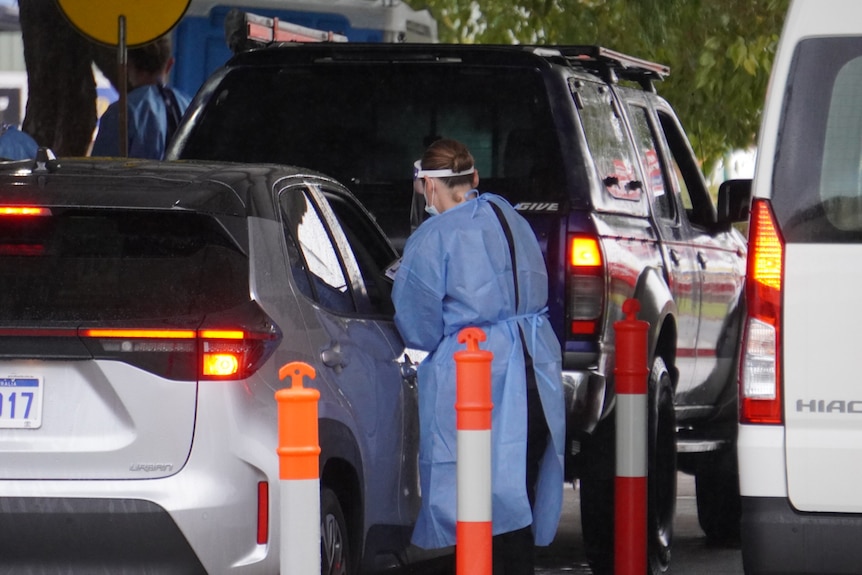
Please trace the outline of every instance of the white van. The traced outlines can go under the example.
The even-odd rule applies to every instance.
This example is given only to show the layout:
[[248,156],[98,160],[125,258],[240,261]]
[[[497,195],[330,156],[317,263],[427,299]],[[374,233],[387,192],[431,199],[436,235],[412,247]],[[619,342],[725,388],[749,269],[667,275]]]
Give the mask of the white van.
[[862,573],[862,307],[862,49],[862,3],[857,0],[797,0],[790,6],[772,73],[761,130],[753,186],[746,295],[748,307],[740,368],[740,415],[738,455],[742,501],[742,551],[745,574]]

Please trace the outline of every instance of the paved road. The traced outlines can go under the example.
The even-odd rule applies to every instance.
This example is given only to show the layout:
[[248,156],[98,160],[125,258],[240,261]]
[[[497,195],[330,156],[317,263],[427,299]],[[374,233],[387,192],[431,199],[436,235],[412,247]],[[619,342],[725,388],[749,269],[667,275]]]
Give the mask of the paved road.
[[[743,575],[741,553],[738,548],[725,548],[709,546],[697,522],[696,506],[693,477],[680,473],[678,477],[678,495],[673,552],[670,573],[674,575]],[[564,511],[557,537],[548,548],[538,548],[537,575],[558,575],[591,574],[584,554],[580,523],[578,491],[568,486],[565,492]]]

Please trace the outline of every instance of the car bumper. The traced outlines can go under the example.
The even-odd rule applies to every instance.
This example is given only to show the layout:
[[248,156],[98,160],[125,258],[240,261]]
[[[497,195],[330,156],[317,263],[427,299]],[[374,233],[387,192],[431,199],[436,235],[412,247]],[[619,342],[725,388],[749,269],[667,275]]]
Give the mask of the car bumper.
[[[146,478],[146,466],[141,466],[141,479],[121,480],[0,480],[0,572],[47,572],[40,567],[62,566],[62,573],[229,573],[244,574],[271,573],[278,571],[279,520],[276,511],[280,507],[275,406],[267,404],[264,412],[247,411],[234,395],[243,393],[243,387],[214,381],[199,392],[194,443],[186,462],[169,462],[177,472],[167,477]],[[258,483],[267,482],[269,504],[268,541],[257,543],[258,509]],[[7,554],[8,536],[19,546],[14,555]],[[51,543],[43,548],[42,539]]]
[[862,537],[862,515],[823,513],[802,513],[793,509],[786,498],[774,497],[743,497],[741,526],[743,567],[747,575],[796,575],[821,573],[825,574],[858,573],[862,560],[862,546],[858,545]]
[[0,501],[0,567],[5,572],[26,573],[79,573],[90,572],[123,573],[206,574],[205,570],[166,510],[151,502],[132,499],[21,497],[2,497]]
[[605,376],[589,371],[568,371],[564,370],[562,376],[567,408],[567,429],[570,435],[577,435],[581,433],[591,433],[604,413],[607,390],[607,382]]

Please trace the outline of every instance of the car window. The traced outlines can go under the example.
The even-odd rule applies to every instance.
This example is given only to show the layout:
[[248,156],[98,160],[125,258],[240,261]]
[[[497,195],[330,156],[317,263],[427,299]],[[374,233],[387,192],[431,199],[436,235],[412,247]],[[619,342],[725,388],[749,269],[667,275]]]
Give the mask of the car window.
[[579,104],[580,114],[586,140],[596,167],[598,178],[603,184],[604,194],[596,201],[597,207],[602,206],[612,210],[620,210],[646,216],[647,210],[643,189],[636,170],[636,157],[628,136],[625,124],[610,90],[606,85],[594,83],[583,83],[576,93],[576,100]]
[[211,217],[193,212],[95,209],[70,209],[52,208],[50,216],[22,217],[3,216],[0,228],[0,275],[3,287],[0,291],[0,318],[5,323],[18,321],[41,322],[73,322],[165,318],[201,315],[231,308],[248,300],[248,259],[225,232],[225,227]]
[[774,208],[786,240],[790,242],[827,242],[838,243],[862,241],[862,109],[859,104],[862,99],[862,37],[834,38],[808,38],[800,42],[796,49],[784,105],[784,113],[777,148],[773,190]]
[[654,207],[653,211],[656,217],[668,221],[674,221],[676,216],[672,194],[674,188],[666,184],[663,167],[660,161],[660,150],[649,121],[649,112],[644,106],[631,105],[629,109],[633,133],[644,172],[645,185],[650,190]]
[[682,207],[690,223],[696,227],[704,229],[710,229],[716,221],[716,210],[703,178],[684,133],[681,127],[673,116],[663,110],[658,110],[659,122],[670,154],[671,181],[677,187],[676,192],[679,196]]
[[357,262],[362,278],[363,290],[369,301],[372,313],[391,316],[395,313],[391,298],[391,283],[385,276],[385,269],[396,259],[396,254],[385,238],[366,213],[352,200],[342,194],[336,194],[330,190],[322,189],[339,222],[349,244],[349,250]]
[[566,200],[564,168],[542,77],[536,70],[439,64],[399,64],[374,68],[374,74],[362,65],[330,63],[326,65],[286,67],[251,66],[232,70],[220,84],[180,150],[181,158],[257,162],[274,162],[307,167],[331,176],[348,186],[374,216],[386,234],[399,248],[409,235],[412,195],[412,166],[431,142],[443,136],[460,140],[472,150],[480,175],[480,191],[490,191],[506,197],[510,202],[543,202],[562,205]]
[[[498,193],[512,195],[511,201],[523,200],[529,191],[535,201],[563,201],[559,186],[546,185],[558,176],[561,166],[555,159],[558,146],[541,75],[534,69],[505,69],[451,65],[393,65],[385,69],[376,66],[374,74],[359,64],[332,64],[284,68],[248,67],[233,70],[227,75],[181,150],[182,157],[258,162],[277,162],[314,168],[352,186],[388,182],[408,182],[403,189],[409,199],[412,164],[432,141],[443,136],[460,140],[471,149],[482,177],[494,181]],[[533,172],[546,183],[525,191],[513,180]],[[229,142],[243,141],[242,147]],[[255,115],[244,112],[254,108]]]
[[310,199],[308,189],[304,186],[294,186],[280,193],[280,204],[291,272],[300,291],[331,311],[346,313],[355,311],[353,296],[339,255],[333,245],[333,240],[316,205]]

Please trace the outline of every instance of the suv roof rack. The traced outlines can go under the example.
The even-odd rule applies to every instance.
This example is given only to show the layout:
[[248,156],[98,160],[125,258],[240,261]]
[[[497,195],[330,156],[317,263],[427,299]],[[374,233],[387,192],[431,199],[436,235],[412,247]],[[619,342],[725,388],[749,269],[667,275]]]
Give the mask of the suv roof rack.
[[234,54],[256,48],[261,48],[273,43],[286,42],[348,42],[348,37],[328,31],[311,28],[247,12],[234,8],[229,11],[225,19],[225,38],[228,45]]
[[570,64],[576,64],[593,70],[602,75],[609,82],[616,82],[620,79],[637,82],[646,90],[655,91],[653,81],[662,80],[670,74],[669,66],[634,57],[601,46],[581,45],[555,47]]

